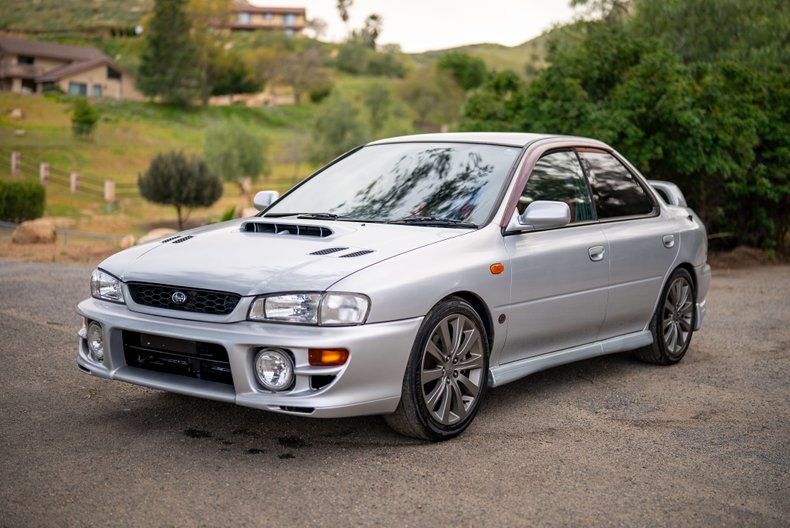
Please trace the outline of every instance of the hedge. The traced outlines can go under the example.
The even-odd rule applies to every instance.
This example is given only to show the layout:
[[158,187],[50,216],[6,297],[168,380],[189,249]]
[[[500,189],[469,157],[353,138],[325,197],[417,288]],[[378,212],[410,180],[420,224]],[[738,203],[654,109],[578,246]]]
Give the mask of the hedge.
[[37,182],[13,181],[0,181],[0,220],[12,222],[20,222],[42,216],[45,208],[45,190],[44,186]]

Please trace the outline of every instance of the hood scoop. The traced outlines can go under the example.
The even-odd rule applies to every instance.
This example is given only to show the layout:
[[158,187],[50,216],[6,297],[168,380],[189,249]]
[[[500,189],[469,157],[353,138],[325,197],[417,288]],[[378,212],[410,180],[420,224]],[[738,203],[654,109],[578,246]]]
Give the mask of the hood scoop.
[[195,237],[192,235],[177,235],[166,238],[160,242],[162,243],[169,243],[176,244],[183,243]]
[[246,222],[241,225],[241,230],[245,232],[264,233],[268,234],[302,236],[323,238],[329,236],[333,233],[330,229],[322,226],[262,222]]

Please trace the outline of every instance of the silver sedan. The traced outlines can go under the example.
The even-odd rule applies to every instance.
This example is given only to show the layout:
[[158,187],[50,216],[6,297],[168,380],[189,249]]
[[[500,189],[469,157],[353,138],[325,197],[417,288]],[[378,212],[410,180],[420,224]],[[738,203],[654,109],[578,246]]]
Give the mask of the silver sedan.
[[122,251],[101,263],[91,278],[91,297],[77,305],[83,319],[77,362],[82,371],[100,377],[277,412],[313,417],[338,417],[380,413],[400,433],[430,440],[446,440],[463,432],[473,420],[488,387],[498,386],[550,367],[605,354],[632,350],[644,361],[668,366],[681,360],[703,319],[710,280],[705,228],[674,184],[648,181],[618,153],[604,143],[586,138],[529,134],[473,133],[411,136],[378,141],[353,150],[322,169],[270,205],[265,192],[256,198],[257,216],[199,228]]

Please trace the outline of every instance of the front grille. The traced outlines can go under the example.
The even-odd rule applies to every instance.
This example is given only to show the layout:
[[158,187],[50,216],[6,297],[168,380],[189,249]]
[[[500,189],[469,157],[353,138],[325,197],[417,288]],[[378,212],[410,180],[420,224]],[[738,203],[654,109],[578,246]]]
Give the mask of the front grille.
[[127,365],[134,367],[232,385],[232,377],[227,352],[223,346],[217,344],[170,338],[124,330],[122,334],[124,353]]
[[[132,299],[137,303],[146,306],[206,314],[225,315],[230,314],[235,308],[241,297],[237,294],[207,290],[131,282],[128,286]],[[174,296],[178,291],[186,297],[181,304],[175,301],[183,297],[178,295]]]

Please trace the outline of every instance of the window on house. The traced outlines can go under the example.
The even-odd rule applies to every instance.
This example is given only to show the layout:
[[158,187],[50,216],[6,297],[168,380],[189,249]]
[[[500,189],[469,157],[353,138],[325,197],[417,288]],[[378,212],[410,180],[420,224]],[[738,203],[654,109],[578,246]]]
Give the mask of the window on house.
[[264,13],[264,20],[269,21],[271,21],[273,17],[273,15],[274,14],[266,12],[268,13]]
[[241,24],[250,24],[251,22],[251,14],[246,12],[243,12],[238,14],[237,22]]
[[49,81],[43,83],[42,87],[42,91],[46,93],[49,92],[58,91],[58,88],[55,82]]
[[113,68],[109,67],[107,69],[107,75],[108,79],[117,80],[121,80],[122,76],[121,72]]
[[87,96],[87,84],[74,82],[69,82],[69,87],[68,92],[70,95],[74,95]]
[[35,57],[29,56],[23,56],[21,55],[17,57],[17,63],[21,65],[23,64],[26,65],[33,65],[35,62]]
[[290,36],[294,36],[295,32],[292,28],[287,28],[285,31],[286,35],[290,37]]
[[295,15],[290,13],[284,15],[284,24],[287,25],[291,25],[295,24]]
[[92,96],[95,97],[102,97],[103,93],[103,89],[102,85],[93,85],[92,90]]

